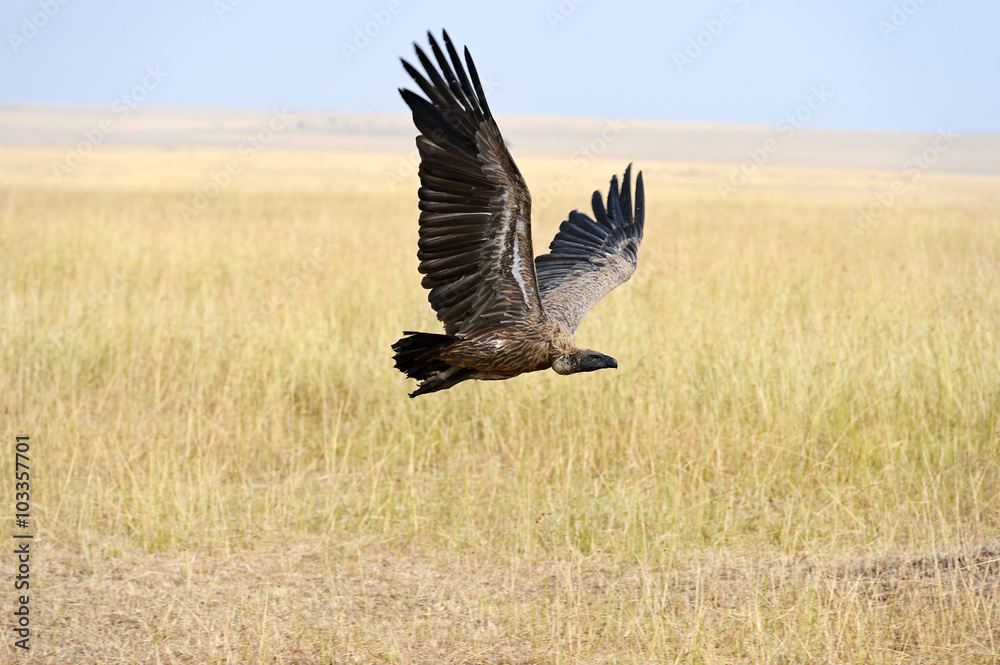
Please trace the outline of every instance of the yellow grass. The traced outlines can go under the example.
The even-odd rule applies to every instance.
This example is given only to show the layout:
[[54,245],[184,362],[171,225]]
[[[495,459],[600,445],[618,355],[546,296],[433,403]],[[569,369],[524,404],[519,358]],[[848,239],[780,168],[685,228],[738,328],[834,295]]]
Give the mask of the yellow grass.
[[[97,150],[62,180],[51,173],[61,151],[0,150],[0,413],[0,492],[12,511],[14,435],[31,435],[33,480],[32,651],[35,663],[995,663],[1000,649],[1000,178],[766,170],[724,202],[716,192],[729,167],[645,163],[648,215],[638,274],[593,310],[576,335],[578,342],[616,357],[621,369],[564,378],[548,371],[498,383],[465,383],[450,391],[410,400],[414,385],[393,369],[389,346],[403,329],[439,330],[416,273],[416,178],[388,187],[401,158],[263,151],[196,215],[182,211],[237,151]],[[543,250],[566,211],[586,204],[625,163],[594,162],[572,172],[562,194],[535,215],[535,252]],[[875,193],[906,176],[906,193],[862,232],[849,231]],[[520,160],[536,193],[570,163]],[[10,555],[0,571],[3,604],[14,606]],[[6,628],[0,656],[24,660]],[[5,518],[0,536],[9,545],[13,523]]]

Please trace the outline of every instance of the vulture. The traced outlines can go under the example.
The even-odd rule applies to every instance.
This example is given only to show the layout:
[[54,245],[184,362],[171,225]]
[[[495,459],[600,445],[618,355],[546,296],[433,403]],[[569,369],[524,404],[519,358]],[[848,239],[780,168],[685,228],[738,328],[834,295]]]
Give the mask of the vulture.
[[408,331],[393,345],[395,368],[420,382],[410,398],[446,389],[468,379],[499,380],[550,368],[560,375],[617,367],[617,361],[606,354],[576,347],[573,334],[588,311],[607,293],[630,278],[637,266],[637,252],[643,236],[644,194],[641,171],[637,176],[633,211],[630,164],[625,171],[620,190],[616,176],[612,177],[606,204],[597,190],[592,197],[593,218],[574,209],[562,223],[546,254],[534,257],[531,235],[529,192],[492,115],[468,47],[464,49],[464,64],[445,31],[442,46],[428,33],[433,60],[416,44],[416,55],[426,75],[403,59],[401,64],[425,96],[404,88],[398,91],[410,109],[419,134],[416,139],[420,160],[418,260],[429,301],[444,326],[444,334]]

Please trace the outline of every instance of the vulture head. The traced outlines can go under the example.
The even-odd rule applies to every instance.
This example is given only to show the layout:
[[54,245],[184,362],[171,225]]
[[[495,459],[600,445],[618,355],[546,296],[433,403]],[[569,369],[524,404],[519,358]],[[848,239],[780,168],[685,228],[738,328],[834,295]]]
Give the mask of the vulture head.
[[589,349],[581,349],[569,354],[557,356],[552,363],[552,367],[557,374],[564,375],[593,371],[606,368],[618,368],[617,361],[611,357]]

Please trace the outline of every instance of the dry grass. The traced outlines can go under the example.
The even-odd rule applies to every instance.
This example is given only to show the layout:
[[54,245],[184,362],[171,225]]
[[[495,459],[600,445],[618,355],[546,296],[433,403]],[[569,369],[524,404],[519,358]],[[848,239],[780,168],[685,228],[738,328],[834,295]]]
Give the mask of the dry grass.
[[[3,440],[30,433],[37,523],[32,652],[36,663],[156,663],[994,663],[1000,653],[1000,179],[925,175],[864,233],[849,233],[858,211],[899,175],[768,170],[724,203],[715,192],[725,168],[644,163],[649,214],[637,277],[598,306],[578,332],[578,341],[617,357],[622,369],[572,377],[544,373],[408,400],[412,387],[392,367],[389,346],[403,328],[438,330],[415,271],[415,181],[386,189],[398,158],[264,151],[195,217],[179,211],[236,152],[100,149],[64,180],[50,174],[57,151],[0,150],[0,343]],[[545,247],[560,219],[625,164],[595,162],[580,171],[550,206],[536,212],[536,251]],[[566,163],[522,160],[522,169],[537,193]],[[2,446],[0,492],[12,497],[12,445]],[[14,654],[7,633],[0,654]]]

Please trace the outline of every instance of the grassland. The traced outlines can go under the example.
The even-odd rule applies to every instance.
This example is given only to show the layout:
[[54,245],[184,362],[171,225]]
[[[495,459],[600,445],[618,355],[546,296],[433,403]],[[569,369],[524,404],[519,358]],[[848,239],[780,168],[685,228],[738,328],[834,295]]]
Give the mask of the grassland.
[[[399,158],[262,151],[219,191],[209,185],[235,151],[102,149],[62,179],[51,173],[58,151],[0,150],[0,430],[0,491],[7,506],[13,501],[13,438],[31,435],[35,540],[32,653],[16,655],[6,628],[0,659],[53,663],[996,663],[1000,651],[1000,178],[769,170],[723,201],[715,188],[728,168],[644,163],[649,216],[638,274],[595,309],[577,332],[578,342],[617,357],[621,369],[571,377],[541,373],[408,400],[412,385],[393,369],[389,347],[403,329],[439,330],[416,275],[415,177],[389,188]],[[536,212],[535,251],[543,250],[563,216],[626,164],[597,161],[576,172],[559,196]],[[875,221],[850,230],[875,195],[905,177],[905,192]],[[520,160],[537,199],[565,162]],[[11,521],[4,519],[0,537],[10,544]],[[8,554],[0,578],[14,577]]]

